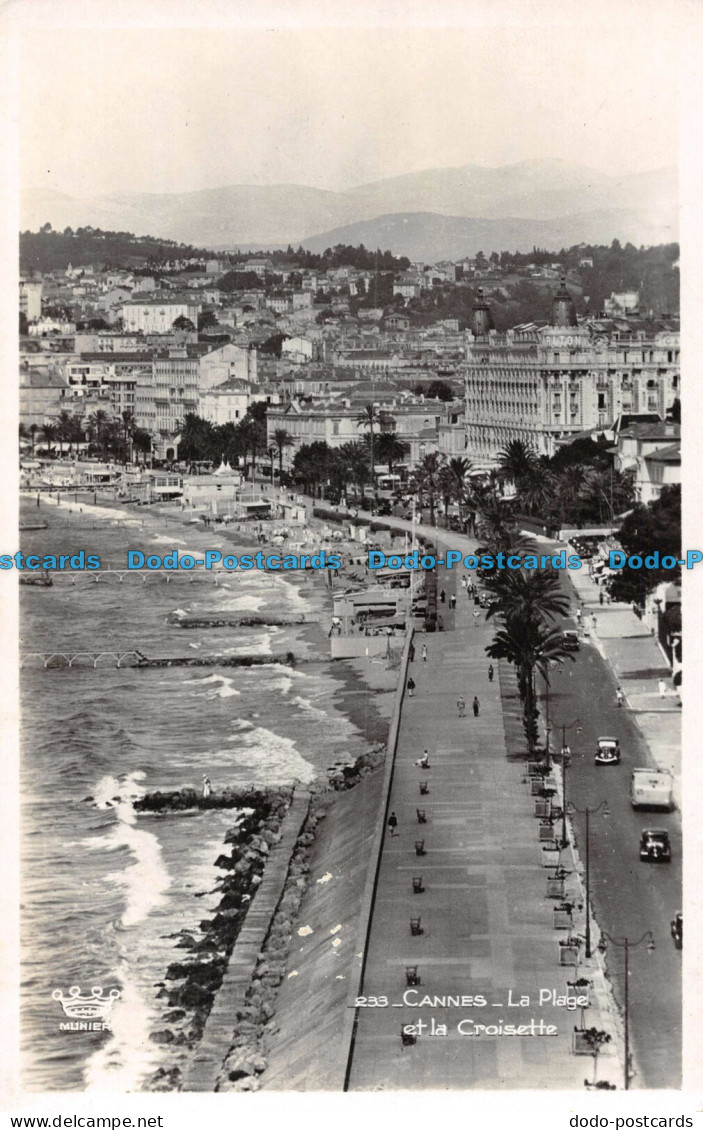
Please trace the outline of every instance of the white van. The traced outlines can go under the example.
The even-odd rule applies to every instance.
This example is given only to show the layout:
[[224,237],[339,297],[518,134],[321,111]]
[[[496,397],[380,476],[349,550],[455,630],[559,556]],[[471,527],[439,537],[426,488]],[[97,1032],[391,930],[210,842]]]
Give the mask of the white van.
[[643,768],[636,768],[632,771],[631,794],[631,803],[634,808],[655,808],[671,810],[674,806],[673,793],[673,777],[670,772]]

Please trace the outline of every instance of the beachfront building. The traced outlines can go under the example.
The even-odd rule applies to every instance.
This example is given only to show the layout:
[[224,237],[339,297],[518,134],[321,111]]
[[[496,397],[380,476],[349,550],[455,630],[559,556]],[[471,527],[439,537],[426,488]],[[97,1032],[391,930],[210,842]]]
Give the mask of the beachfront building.
[[482,297],[475,306],[466,340],[465,389],[466,413],[466,455],[478,465],[494,465],[499,451],[515,438],[528,444],[540,454],[553,455],[558,440],[612,424],[621,413],[653,412],[663,419],[680,393],[679,330],[674,325],[619,321],[593,320],[577,323],[573,302],[563,282],[553,301],[551,324],[541,326],[531,323],[500,333],[493,329],[490,309]]

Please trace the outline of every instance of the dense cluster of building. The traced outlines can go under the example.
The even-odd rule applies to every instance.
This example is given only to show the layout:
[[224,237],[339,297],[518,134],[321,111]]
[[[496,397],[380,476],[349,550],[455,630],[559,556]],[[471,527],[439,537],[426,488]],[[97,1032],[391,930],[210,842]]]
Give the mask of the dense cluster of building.
[[[255,403],[266,402],[268,437],[283,428],[293,441],[282,455],[287,469],[301,445],[324,441],[333,448],[360,439],[358,418],[363,406],[373,403],[407,448],[403,463],[409,471],[429,452],[465,456],[482,471],[495,465],[498,454],[513,438],[525,441],[540,454],[553,455],[560,446],[582,436],[603,434],[617,440],[619,468],[635,469],[641,496],[655,497],[664,482],[676,481],[680,462],[678,427],[665,423],[680,395],[679,320],[639,317],[637,292],[613,294],[601,314],[578,317],[565,279],[559,282],[556,264],[526,272],[554,279],[543,322],[518,325],[502,333],[494,329],[489,298],[500,285],[499,268],[472,260],[432,265],[416,264],[394,276],[392,306],[359,306],[355,296],[373,294],[374,273],[347,266],[315,271],[260,257],[236,265],[262,284],[245,291],[218,286],[231,265],[215,259],[176,261],[162,265],[157,278],[142,271],[73,267],[20,279],[19,304],[27,323],[20,350],[20,421],[37,432],[65,410],[85,419],[98,409],[149,433],[155,459],[174,460],[184,418],[193,413],[214,424],[238,423]],[[465,329],[457,318],[417,319],[406,305],[434,286],[463,286],[486,280]],[[442,400],[428,394],[439,380],[449,387]]]

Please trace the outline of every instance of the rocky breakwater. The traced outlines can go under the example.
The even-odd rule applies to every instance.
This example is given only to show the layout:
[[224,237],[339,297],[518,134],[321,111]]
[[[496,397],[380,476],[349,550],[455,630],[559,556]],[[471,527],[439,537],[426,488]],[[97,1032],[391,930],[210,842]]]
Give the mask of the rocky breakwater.
[[295,976],[295,971],[286,972],[295,937],[300,908],[308,887],[311,856],[321,821],[330,813],[334,814],[335,793],[351,790],[373,771],[383,765],[386,747],[380,744],[351,763],[341,763],[329,770],[329,783],[313,791],[311,810],[295,843],[280,901],[272,918],[268,934],[259,955],[243,1006],[234,1017],[231,1045],[217,1079],[217,1091],[256,1091],[261,1087],[261,1077],[268,1067],[267,1053],[279,1030],[275,1014],[275,1005],[280,986],[286,977]]
[[[215,866],[225,872],[217,881],[222,895],[213,918],[201,921],[199,931],[183,930],[175,936],[177,949],[187,951],[188,956],[169,965],[157,995],[166,1005],[163,1026],[150,1034],[153,1041],[185,1049],[197,1046],[239,934],[245,922],[250,903],[261,881],[271,847],[280,840],[280,827],[292,801],[293,790],[289,788],[227,789],[203,798],[193,789],[148,794],[134,802],[135,811],[163,815],[194,810],[231,808],[237,810],[237,819],[223,840],[229,848],[216,859]],[[161,1067],[151,1079],[148,1090],[173,1090],[181,1085],[181,1067]]]

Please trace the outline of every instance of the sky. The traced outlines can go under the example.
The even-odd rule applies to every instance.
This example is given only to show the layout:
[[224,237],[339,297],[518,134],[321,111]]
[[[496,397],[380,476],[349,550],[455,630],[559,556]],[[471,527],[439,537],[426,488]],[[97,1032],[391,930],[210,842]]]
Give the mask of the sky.
[[[202,16],[199,26],[172,28],[157,27],[61,26],[62,0],[47,9],[37,0],[30,19],[19,20],[15,35],[19,120],[20,177],[23,187],[55,189],[76,197],[126,192],[183,192],[240,183],[297,183],[337,190],[407,172],[469,163],[494,166],[535,158],[560,158],[619,175],[677,163],[678,55],[681,27],[642,0],[636,10],[624,4],[593,5],[591,23],[552,20],[566,5],[539,4],[516,9],[499,27],[485,23],[485,10],[500,15],[501,4],[467,4],[453,26],[422,26],[414,18],[379,20],[380,4],[358,26],[306,26],[301,5],[297,22],[273,16],[268,27],[225,19],[243,6],[188,5]],[[213,26],[212,12],[220,13],[220,26]]]

